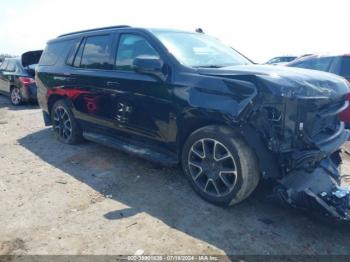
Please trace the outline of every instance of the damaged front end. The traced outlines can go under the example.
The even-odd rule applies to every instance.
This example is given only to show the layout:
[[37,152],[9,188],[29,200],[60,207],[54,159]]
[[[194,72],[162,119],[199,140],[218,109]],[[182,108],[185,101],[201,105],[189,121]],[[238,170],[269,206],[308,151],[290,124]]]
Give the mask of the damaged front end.
[[340,151],[341,146],[349,139],[350,132],[344,128],[344,123],[339,120],[338,114],[348,107],[348,102],[345,97],[348,92],[347,83],[317,80],[309,81],[297,79],[288,79],[284,78],[282,82],[287,82],[291,85],[278,89],[279,94],[273,86],[278,81],[264,77],[263,82],[275,92],[274,96],[265,96],[258,110],[256,110],[250,124],[260,131],[268,148],[279,167],[278,173],[265,172],[265,177],[275,178],[277,185],[274,189],[272,198],[296,208],[318,213],[341,220],[350,220],[350,189],[340,185],[341,179],[340,166],[341,162]]
[[322,214],[341,220],[350,220],[350,189],[340,185],[341,178],[340,169],[341,160],[340,153],[340,148],[349,138],[350,132],[344,128],[344,123],[339,120],[339,114],[349,106],[346,96],[350,91],[348,83],[343,79],[334,75],[315,71],[281,67],[253,66],[237,66],[214,71],[202,70],[201,74],[212,75],[225,79],[227,90],[238,104],[226,108],[234,109],[229,114],[236,127],[238,126],[247,143],[253,148],[256,153],[263,178],[276,184],[271,197],[293,207]]

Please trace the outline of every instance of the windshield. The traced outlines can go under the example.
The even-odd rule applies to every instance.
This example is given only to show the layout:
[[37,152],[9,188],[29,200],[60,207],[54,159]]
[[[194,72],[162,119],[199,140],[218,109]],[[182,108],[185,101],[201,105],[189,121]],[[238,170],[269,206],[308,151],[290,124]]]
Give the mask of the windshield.
[[191,67],[221,67],[230,66],[251,64],[251,62],[230,47],[223,44],[223,43],[216,39],[207,35],[198,33],[182,32],[156,31],[153,32],[156,36],[175,57],[181,64]]

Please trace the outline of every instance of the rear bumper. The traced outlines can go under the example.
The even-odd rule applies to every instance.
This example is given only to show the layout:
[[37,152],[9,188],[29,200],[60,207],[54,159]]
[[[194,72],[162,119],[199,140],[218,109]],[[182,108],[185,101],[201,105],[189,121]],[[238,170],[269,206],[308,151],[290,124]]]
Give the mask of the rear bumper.
[[33,84],[26,86],[22,86],[21,91],[22,96],[23,100],[28,101],[37,101],[37,86],[34,84]]

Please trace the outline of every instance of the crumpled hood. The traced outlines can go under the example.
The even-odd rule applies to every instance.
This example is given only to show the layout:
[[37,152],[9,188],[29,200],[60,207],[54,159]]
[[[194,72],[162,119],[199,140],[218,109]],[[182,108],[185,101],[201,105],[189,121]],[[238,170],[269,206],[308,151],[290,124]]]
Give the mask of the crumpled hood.
[[240,66],[234,66],[215,69],[198,69],[199,74],[210,75],[221,77],[234,79],[238,77],[246,75],[255,76],[260,83],[270,90],[274,95],[288,97],[296,97],[329,98],[336,98],[344,95],[350,92],[350,88],[348,82],[344,79],[336,75],[319,71],[304,69],[280,66],[254,65],[244,65]]

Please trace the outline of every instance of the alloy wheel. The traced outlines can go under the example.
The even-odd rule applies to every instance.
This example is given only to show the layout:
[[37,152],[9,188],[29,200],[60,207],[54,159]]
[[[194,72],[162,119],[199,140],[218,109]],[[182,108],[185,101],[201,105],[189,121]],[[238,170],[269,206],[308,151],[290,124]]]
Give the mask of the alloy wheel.
[[11,102],[15,105],[19,105],[21,101],[21,98],[20,89],[16,87],[12,89],[11,94]]
[[214,139],[206,138],[197,141],[193,144],[188,155],[188,166],[192,179],[199,188],[206,194],[216,197],[224,197],[230,193],[231,193],[235,186],[237,178],[237,166],[234,158],[229,150],[220,142]]
[[67,111],[64,107],[60,106],[59,106],[55,108],[54,113],[54,119],[53,117],[54,122],[53,124],[54,130],[57,134],[60,137],[65,140],[69,139],[72,134],[72,125],[70,117]]

